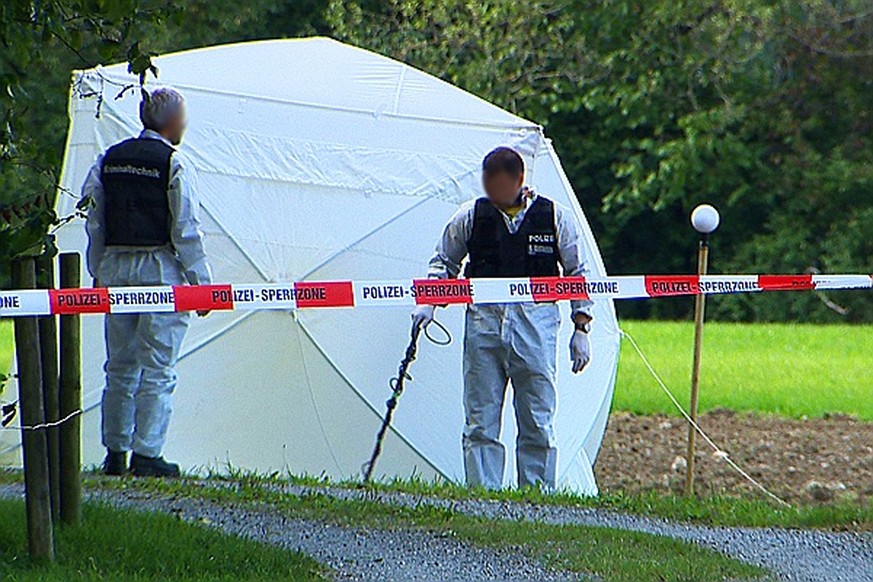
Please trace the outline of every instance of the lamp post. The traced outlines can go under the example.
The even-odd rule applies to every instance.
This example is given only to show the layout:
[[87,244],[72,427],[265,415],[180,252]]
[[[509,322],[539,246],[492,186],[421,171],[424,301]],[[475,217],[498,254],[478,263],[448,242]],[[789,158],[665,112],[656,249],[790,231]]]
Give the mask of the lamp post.
[[[719,212],[712,206],[705,203],[696,207],[691,214],[691,223],[693,227],[700,235],[697,270],[698,276],[707,274],[709,249],[708,236],[717,229],[720,221]],[[697,423],[699,375],[700,368],[705,305],[705,295],[701,293],[695,296],[695,331],[689,415],[693,421]],[[688,432],[686,474],[684,490],[685,495],[692,496],[694,489],[694,454],[696,433],[693,425],[689,424]]]

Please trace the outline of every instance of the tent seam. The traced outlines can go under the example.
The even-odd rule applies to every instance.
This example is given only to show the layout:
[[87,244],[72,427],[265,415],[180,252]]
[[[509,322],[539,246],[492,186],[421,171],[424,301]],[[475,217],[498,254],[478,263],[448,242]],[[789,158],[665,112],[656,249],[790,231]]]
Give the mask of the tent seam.
[[[297,322],[300,328],[333,369],[374,414],[377,419],[382,419],[380,413],[358,389],[354,383],[343,373],[312,335],[302,321],[298,319]],[[444,471],[439,468],[417,447],[408,439],[394,426],[390,426],[389,428],[393,434],[399,438],[439,475],[448,481],[454,482]]]
[[[536,130],[542,128],[538,124],[519,118],[522,123],[514,123],[480,122],[468,120],[384,112],[380,114],[373,110],[360,109],[291,100],[250,94],[241,92],[235,93],[228,91],[178,83],[172,83],[175,88],[184,90],[230,97],[237,99],[241,98],[250,99],[254,101],[268,102],[329,111],[334,111],[378,117],[379,115],[396,118],[401,120],[420,121],[438,124],[462,125],[466,127],[491,128],[506,130]],[[108,78],[122,82],[130,82],[125,77],[106,72],[102,66],[91,70]]]

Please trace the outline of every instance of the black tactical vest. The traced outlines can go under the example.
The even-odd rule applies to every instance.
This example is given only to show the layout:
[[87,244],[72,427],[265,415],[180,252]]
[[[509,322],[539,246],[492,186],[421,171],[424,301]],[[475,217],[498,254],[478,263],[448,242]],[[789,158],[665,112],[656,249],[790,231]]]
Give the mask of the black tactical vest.
[[464,276],[471,278],[559,276],[557,240],[554,205],[552,201],[538,196],[526,211],[518,230],[514,234],[510,233],[501,212],[485,197],[476,200],[471,236],[467,242],[469,259]]
[[119,143],[108,149],[103,158],[101,172],[101,180],[104,188],[105,212],[104,218],[105,230],[105,241],[107,246],[161,246],[169,243],[171,218],[168,197],[172,153],[176,150],[159,139],[133,138]]

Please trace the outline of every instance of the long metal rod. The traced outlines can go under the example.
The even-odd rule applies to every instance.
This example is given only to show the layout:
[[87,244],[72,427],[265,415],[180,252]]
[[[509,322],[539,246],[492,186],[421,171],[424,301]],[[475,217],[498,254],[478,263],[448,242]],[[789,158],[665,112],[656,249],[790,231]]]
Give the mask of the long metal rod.
[[[695,296],[695,331],[689,415],[693,422],[697,422],[700,371],[704,320],[705,316],[705,294],[700,294]],[[694,457],[696,432],[693,425],[689,423],[688,432],[686,474],[684,488],[685,495],[694,495]],[[708,256],[709,246],[705,234],[700,242],[698,252],[698,275],[706,275],[708,267]]]
[[418,339],[422,329],[421,326],[413,326],[410,341],[407,347],[404,357],[399,366],[397,377],[392,380],[392,394],[386,403],[387,411],[377,435],[375,445],[370,458],[363,466],[363,483],[368,483],[371,479],[377,460],[381,453],[384,439],[392,420],[394,411],[403,392],[406,380],[410,378],[407,370],[416,356]]

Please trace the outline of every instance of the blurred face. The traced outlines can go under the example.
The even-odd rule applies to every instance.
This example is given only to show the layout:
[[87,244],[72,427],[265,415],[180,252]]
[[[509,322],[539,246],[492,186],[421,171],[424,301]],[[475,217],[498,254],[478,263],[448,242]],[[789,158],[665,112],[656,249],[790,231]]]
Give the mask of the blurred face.
[[179,145],[181,142],[187,126],[187,117],[185,108],[183,106],[179,111],[179,113],[171,117],[162,133],[166,139],[170,141],[174,145]]
[[500,208],[506,208],[514,205],[518,199],[524,179],[524,174],[514,177],[506,172],[494,172],[490,174],[483,173],[483,188],[490,201]]

